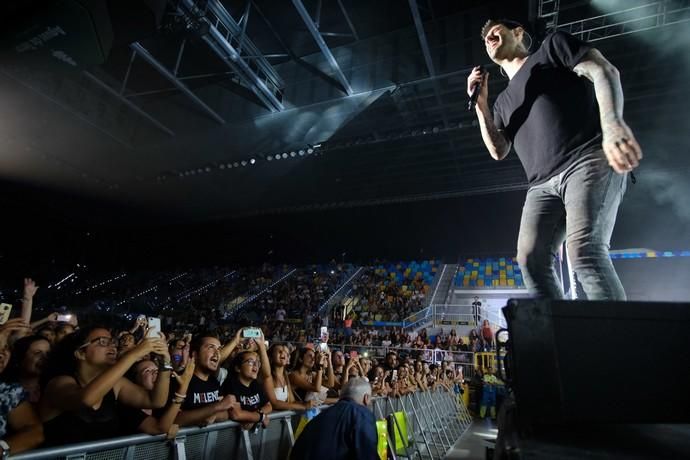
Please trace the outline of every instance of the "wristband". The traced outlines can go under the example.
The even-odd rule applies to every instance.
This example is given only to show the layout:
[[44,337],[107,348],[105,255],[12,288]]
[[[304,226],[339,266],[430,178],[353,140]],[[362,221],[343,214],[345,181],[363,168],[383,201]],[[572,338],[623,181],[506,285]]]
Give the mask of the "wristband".
[[184,394],[180,394],[176,392],[175,391],[174,395],[179,398],[184,399],[186,399],[186,394],[182,395]]
[[4,460],[5,459],[9,457],[10,451],[10,447],[8,443],[4,440],[0,440],[0,458]]

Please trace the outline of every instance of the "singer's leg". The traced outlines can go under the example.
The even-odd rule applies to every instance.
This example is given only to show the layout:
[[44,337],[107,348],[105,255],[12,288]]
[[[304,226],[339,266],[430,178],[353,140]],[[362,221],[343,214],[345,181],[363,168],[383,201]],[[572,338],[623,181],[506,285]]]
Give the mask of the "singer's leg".
[[567,248],[573,270],[588,300],[625,300],[625,293],[609,256],[609,248],[611,236],[615,223],[618,209],[626,188],[627,174],[616,174],[608,164],[602,150],[580,160],[568,169],[564,177],[564,199],[567,215]]
[[562,289],[555,268],[555,261],[557,252],[562,243],[565,236],[565,208],[557,190],[560,178],[556,176],[545,183],[532,187],[528,190],[523,209],[518,240],[517,260],[522,272],[524,281],[528,290],[533,297],[559,299],[563,297]]

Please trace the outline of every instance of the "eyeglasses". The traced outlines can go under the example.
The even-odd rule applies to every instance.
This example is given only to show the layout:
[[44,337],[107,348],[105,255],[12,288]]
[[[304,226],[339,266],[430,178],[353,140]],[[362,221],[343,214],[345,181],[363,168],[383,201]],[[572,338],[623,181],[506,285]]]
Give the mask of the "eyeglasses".
[[102,336],[91,340],[79,347],[79,349],[85,348],[92,344],[96,343],[102,347],[108,347],[112,346],[117,347],[119,343],[118,339],[110,337]]
[[242,362],[243,366],[245,364],[250,364],[252,367],[255,366],[258,368],[262,367],[261,366],[261,362],[253,359],[249,359]]

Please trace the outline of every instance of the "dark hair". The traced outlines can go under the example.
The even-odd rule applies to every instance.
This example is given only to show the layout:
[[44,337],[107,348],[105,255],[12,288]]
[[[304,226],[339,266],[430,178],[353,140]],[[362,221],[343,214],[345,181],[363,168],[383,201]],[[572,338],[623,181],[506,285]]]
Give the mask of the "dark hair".
[[215,333],[207,331],[195,335],[190,343],[190,353],[195,352],[199,352],[201,347],[203,343],[205,338],[212,338],[216,339],[220,341],[219,337]]
[[243,350],[236,354],[232,361],[232,371],[237,372],[236,368],[237,368],[241,367],[244,361],[244,357],[249,354],[256,354],[258,357],[258,352],[253,351],[249,350]]
[[491,28],[497,25],[502,25],[511,30],[512,30],[518,27],[525,29],[525,27],[519,22],[507,19],[489,19],[484,25],[481,30],[481,36],[482,40],[485,40],[486,36]]
[[84,328],[66,336],[54,347],[48,360],[40,380],[42,389],[53,378],[64,375],[75,376],[77,369],[77,359],[73,353],[86,342],[87,338],[92,331],[96,329],[109,329],[105,327],[97,326],[98,327]]
[[42,336],[36,335],[23,337],[15,341],[12,347],[10,360],[4,373],[3,374],[3,379],[9,382],[18,382],[21,377],[22,371],[22,363],[29,349],[33,343],[40,341],[45,341],[50,344],[49,340]]
[[292,370],[298,370],[303,365],[304,359],[305,354],[309,351],[316,353],[316,351],[311,348],[307,347],[303,347],[293,352],[292,360],[293,364]]
[[60,322],[55,329],[55,332],[58,333],[61,331],[65,330],[66,328],[70,327],[74,330],[72,331],[76,330],[76,329],[73,324],[66,322]]

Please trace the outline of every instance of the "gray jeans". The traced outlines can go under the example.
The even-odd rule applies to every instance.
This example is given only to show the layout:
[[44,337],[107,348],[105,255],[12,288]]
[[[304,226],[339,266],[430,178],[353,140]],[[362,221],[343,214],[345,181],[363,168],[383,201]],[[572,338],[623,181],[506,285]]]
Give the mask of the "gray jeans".
[[625,300],[625,292],[609,257],[609,245],[619,206],[625,193],[627,174],[620,175],[614,172],[608,164],[602,150],[582,157],[562,172],[544,183],[531,187],[528,191],[523,209],[518,240],[517,259],[521,269],[526,287],[533,296],[545,298],[562,298],[563,294],[555,269],[556,254],[565,239],[572,270],[575,274],[578,289],[590,300]]

